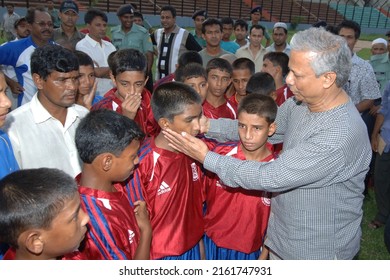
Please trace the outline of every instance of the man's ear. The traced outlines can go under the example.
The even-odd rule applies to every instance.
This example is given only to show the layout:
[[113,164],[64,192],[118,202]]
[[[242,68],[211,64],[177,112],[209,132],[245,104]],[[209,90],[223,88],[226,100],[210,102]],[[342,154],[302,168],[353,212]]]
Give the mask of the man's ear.
[[115,76],[113,74],[111,70],[109,72],[109,76],[114,85],[114,87],[117,87],[116,82]]
[[18,239],[20,246],[24,246],[28,252],[29,252],[35,255],[41,255],[44,249],[44,242],[42,239],[41,232],[40,230],[32,229],[33,230],[28,230],[24,232],[20,235]]
[[335,82],[337,77],[336,73],[334,72],[325,72],[327,73],[323,74],[323,87],[326,89],[330,88]]
[[45,81],[41,78],[39,74],[35,73],[32,74],[33,81],[36,86],[38,90],[42,90],[43,88],[43,84]]

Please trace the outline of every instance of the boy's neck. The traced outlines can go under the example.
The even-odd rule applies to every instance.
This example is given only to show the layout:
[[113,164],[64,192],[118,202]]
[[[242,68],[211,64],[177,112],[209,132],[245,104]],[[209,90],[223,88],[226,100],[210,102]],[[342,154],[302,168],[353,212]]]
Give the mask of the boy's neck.
[[226,103],[226,99],[225,99],[224,95],[220,96],[216,96],[214,95],[210,92],[208,92],[206,99],[208,103],[212,105],[212,106],[216,108]]
[[96,170],[92,165],[93,164],[84,164],[79,184],[86,187],[107,192],[116,192],[116,190],[113,184],[114,183],[109,180],[106,179],[104,175],[105,173],[97,171]]
[[246,160],[250,160],[261,161],[270,155],[271,155],[271,151],[268,149],[266,144],[265,144],[261,147],[258,149],[254,151],[247,151],[242,144],[240,144],[243,152],[245,156]]
[[168,145],[168,141],[166,139],[163,135],[164,134],[160,133],[155,137],[154,141],[156,146],[159,148],[173,152],[177,152],[177,151]]

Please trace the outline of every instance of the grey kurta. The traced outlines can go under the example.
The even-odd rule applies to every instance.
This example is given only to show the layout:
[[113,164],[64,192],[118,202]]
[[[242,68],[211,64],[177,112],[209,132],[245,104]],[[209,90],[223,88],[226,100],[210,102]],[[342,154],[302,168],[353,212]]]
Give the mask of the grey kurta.
[[[204,163],[205,168],[216,173],[226,185],[234,187],[241,186],[250,189],[259,189],[274,192],[271,204],[271,212],[267,234],[266,245],[283,259],[351,259],[359,252],[360,244],[364,180],[371,157],[371,149],[365,125],[352,101],[325,112],[314,113],[309,111],[305,104],[296,105],[293,99],[288,99],[279,109],[277,117],[277,134],[274,138],[280,138],[284,135],[284,151],[277,160],[267,163],[239,160],[209,152]],[[225,121],[222,127],[215,131],[216,120],[211,125],[208,135],[216,136],[230,132],[230,137],[237,134],[236,122]]]

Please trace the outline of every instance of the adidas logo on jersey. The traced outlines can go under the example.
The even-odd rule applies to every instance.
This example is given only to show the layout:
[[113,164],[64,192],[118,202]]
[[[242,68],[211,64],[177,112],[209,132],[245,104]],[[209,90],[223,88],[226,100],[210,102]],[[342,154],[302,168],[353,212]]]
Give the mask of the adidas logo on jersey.
[[197,169],[196,163],[191,163],[191,167],[192,171],[193,181],[197,181],[199,179],[199,175]]
[[157,195],[161,195],[163,194],[171,191],[171,189],[169,185],[163,181],[160,186],[158,190]]
[[129,242],[131,245],[134,241],[135,234],[132,230],[128,230],[129,238],[128,236]]

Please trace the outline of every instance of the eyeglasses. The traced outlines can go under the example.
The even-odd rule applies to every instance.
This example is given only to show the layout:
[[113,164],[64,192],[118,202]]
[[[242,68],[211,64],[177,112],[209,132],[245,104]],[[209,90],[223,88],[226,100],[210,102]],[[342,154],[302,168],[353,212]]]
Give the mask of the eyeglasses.
[[36,22],[34,23],[38,25],[42,28],[46,27],[46,26],[50,28],[53,27],[53,23],[51,22],[45,22],[41,21],[43,22]]

